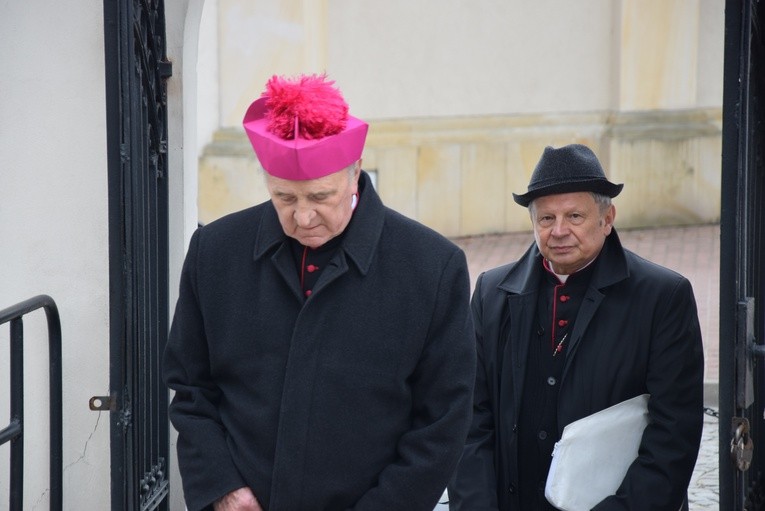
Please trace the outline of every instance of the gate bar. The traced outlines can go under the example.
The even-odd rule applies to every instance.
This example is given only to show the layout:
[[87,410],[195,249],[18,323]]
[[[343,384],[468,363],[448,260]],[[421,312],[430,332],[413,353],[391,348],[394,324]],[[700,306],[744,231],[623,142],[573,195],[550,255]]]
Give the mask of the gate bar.
[[738,228],[742,228],[738,200],[738,189],[744,186],[742,174],[743,160],[742,152],[746,150],[746,132],[739,123],[746,122],[746,111],[741,103],[745,99],[742,89],[747,78],[744,46],[745,16],[748,0],[727,0],[725,4],[725,19],[721,175],[720,290],[719,321],[719,450],[718,459],[719,473],[718,477],[720,510],[739,511],[743,508],[743,475],[737,474],[731,462],[729,442],[731,420],[738,412],[734,405],[735,388],[736,326],[737,311],[736,306],[740,298],[740,261],[738,257],[739,235]]

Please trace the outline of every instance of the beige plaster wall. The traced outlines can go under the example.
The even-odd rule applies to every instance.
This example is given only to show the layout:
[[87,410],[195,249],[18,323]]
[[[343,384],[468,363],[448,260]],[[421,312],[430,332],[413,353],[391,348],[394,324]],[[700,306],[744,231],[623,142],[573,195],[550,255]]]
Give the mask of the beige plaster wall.
[[620,24],[621,35],[619,58],[619,108],[623,110],[639,110],[693,108],[696,103],[697,79],[697,48],[699,37],[700,2],[696,0],[623,0]]
[[636,227],[659,225],[686,225],[718,222],[720,214],[721,164],[721,118],[719,109],[666,112],[644,112],[623,114],[613,119],[605,133],[601,150],[606,155],[612,178],[625,183],[624,191],[618,198],[618,225]]
[[[0,310],[40,294],[48,294],[56,302],[61,320],[62,424],[62,447],[63,509],[110,509],[109,415],[88,409],[90,396],[109,394],[109,280],[107,174],[103,8],[94,8],[92,1],[49,2],[34,0],[3,3],[0,27],[4,42],[0,47],[0,60],[5,70],[0,77],[0,233],[2,248],[0,271]],[[36,311],[23,318],[24,343],[23,490],[23,509],[46,509],[50,508],[48,334],[44,311]],[[0,429],[10,423],[9,324],[0,326]],[[0,509],[9,509],[10,443],[0,447]]]
[[377,173],[377,187],[386,204],[452,237],[529,229],[526,211],[513,203],[511,192],[524,192],[531,172],[545,146],[579,142],[592,146],[611,175],[625,184],[625,191],[617,200],[620,227],[717,222],[719,215],[720,126],[722,89],[723,6],[713,0],[588,0],[581,2],[494,0],[428,2],[421,0],[340,0],[267,2],[263,0],[219,0],[220,127],[200,158],[200,220],[204,222],[267,199],[258,165],[240,128],[242,114],[271,75],[327,71],[344,93],[353,114],[371,123],[363,167]]
[[[720,111],[716,109],[656,113],[541,115],[375,121],[371,124],[363,159],[363,168],[377,174],[377,189],[387,205],[449,236],[459,236],[529,230],[527,211],[513,202],[512,194],[525,192],[530,175],[545,146],[584,142],[597,153],[610,179],[626,184],[624,191],[615,201],[618,209],[618,225],[625,227],[711,223],[719,220],[720,158]],[[216,133],[216,142],[207,148],[200,167],[201,222],[208,222],[225,214],[268,199],[261,170],[245,136],[237,129],[226,129]]]
[[612,26],[613,12],[618,3],[611,0],[588,0],[581,2],[506,0],[480,0],[473,2],[450,0],[434,3],[421,0],[390,0],[386,2],[339,0],[328,2],[327,68],[341,85],[355,111],[364,118],[389,119],[594,111],[609,108],[612,102],[610,71],[614,41]]
[[243,115],[250,103],[260,95],[268,78],[274,74],[294,75],[304,72],[322,72],[326,70],[326,35],[327,0],[218,0],[217,9],[210,11],[217,17],[218,51],[218,77],[220,108],[220,125],[224,127],[240,126]]

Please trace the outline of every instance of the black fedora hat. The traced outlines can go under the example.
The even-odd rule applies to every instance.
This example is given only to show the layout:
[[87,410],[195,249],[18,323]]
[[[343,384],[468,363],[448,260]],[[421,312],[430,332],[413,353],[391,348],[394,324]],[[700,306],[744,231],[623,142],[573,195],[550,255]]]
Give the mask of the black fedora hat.
[[614,184],[607,180],[604,172],[596,156],[590,148],[580,144],[572,144],[556,149],[550,146],[546,147],[540,160],[533,172],[529,183],[527,193],[520,195],[513,193],[514,201],[525,208],[536,198],[549,195],[574,192],[592,192],[609,196],[613,198],[621,192],[624,184]]

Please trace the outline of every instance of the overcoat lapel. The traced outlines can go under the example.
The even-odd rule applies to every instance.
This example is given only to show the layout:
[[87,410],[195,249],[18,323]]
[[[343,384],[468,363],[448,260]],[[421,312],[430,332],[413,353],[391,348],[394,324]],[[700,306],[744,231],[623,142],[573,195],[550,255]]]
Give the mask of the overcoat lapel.
[[266,256],[276,247],[271,256],[271,262],[276,271],[299,302],[302,303],[303,299],[295,263],[287,242],[287,238],[282,229],[275,210],[270,203],[269,206],[264,213],[257,231],[254,245],[253,264],[259,259]]
[[302,303],[304,298],[301,293],[300,282],[298,275],[297,268],[289,246],[289,242],[283,242],[271,258],[271,261],[285,283],[288,289],[290,289],[298,301]]
[[512,380],[508,382],[500,382],[500,393],[501,399],[503,394],[502,390],[508,389],[510,384],[513,391],[513,405],[509,403],[505,408],[510,408],[515,410],[510,424],[517,424],[523,390],[529,346],[532,339],[536,300],[536,292],[526,294],[508,296],[509,330],[508,338],[512,342],[506,342],[505,350],[502,375]]
[[566,375],[575,357],[577,349],[592,320],[605,297],[604,289],[616,283],[625,279],[630,275],[618,235],[614,229],[606,239],[602,250],[594,264],[596,265],[587,291],[579,309],[572,334],[571,342],[567,351],[562,380],[565,381]]
[[[501,356],[502,364],[500,372],[499,392],[500,398],[499,408],[505,420],[511,420],[510,424],[517,424],[526,368],[526,363],[529,347],[534,331],[534,322],[540,273],[538,269],[539,253],[535,245],[532,245],[497,287],[501,291],[507,293],[507,305],[508,325],[500,335],[505,337],[497,341],[504,346]],[[513,389],[512,398],[505,392],[509,388]],[[512,409],[512,417],[506,416]]]
[[346,259],[345,254],[342,250],[338,250],[336,254],[332,258],[329,264],[322,272],[313,290],[310,300],[315,300],[319,293],[333,282],[339,278],[348,271],[349,267]]
[[566,358],[562,377],[564,381],[569,368],[573,362],[574,357],[583,335],[590,323],[605,296],[596,287],[590,285],[581,304],[577,315],[568,350],[566,350]]

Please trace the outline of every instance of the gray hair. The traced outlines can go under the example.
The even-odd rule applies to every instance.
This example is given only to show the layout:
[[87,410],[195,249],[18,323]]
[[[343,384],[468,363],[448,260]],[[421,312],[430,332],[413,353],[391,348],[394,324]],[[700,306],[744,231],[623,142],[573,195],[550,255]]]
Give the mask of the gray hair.
[[357,169],[357,167],[360,171],[360,161],[362,160],[356,160],[346,168],[349,174],[349,181],[352,182],[355,176],[355,172]]
[[612,203],[611,197],[606,195],[592,192],[590,192],[592,196],[599,208],[601,214],[605,213],[608,208]]

